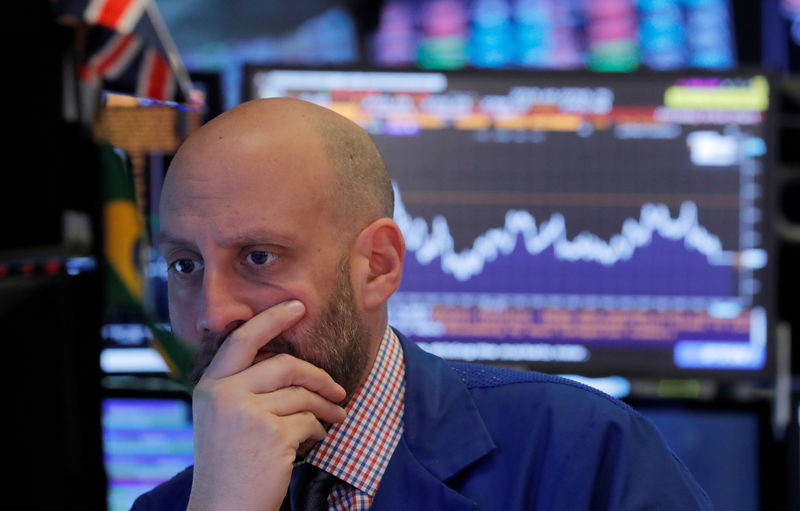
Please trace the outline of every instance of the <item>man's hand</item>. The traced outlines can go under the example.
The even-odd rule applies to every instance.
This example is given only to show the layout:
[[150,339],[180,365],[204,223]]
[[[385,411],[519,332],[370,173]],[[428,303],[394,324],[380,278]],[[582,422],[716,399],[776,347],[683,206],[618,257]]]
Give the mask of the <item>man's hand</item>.
[[299,320],[306,309],[298,300],[279,304],[260,313],[231,333],[222,345],[196,387],[193,396],[195,466],[189,506],[189,510],[278,510],[286,493],[298,447],[306,440],[322,440],[327,433],[320,422],[336,423],[344,420],[345,410],[334,403],[344,400],[346,392],[323,370],[289,355],[281,354],[253,364],[259,349]]

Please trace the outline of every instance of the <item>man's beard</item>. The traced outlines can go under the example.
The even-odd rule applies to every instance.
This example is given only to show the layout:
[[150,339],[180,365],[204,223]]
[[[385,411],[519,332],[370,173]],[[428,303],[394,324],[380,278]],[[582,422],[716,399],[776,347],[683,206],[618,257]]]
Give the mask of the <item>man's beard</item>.
[[[306,361],[326,371],[347,393],[344,403],[348,403],[357,390],[366,374],[366,365],[369,359],[369,335],[359,316],[349,271],[349,257],[339,263],[335,287],[319,317],[310,326],[289,336],[284,332],[269,342],[270,351],[277,353],[285,352],[295,357]],[[191,380],[196,384],[226,338],[204,341],[195,359]]]

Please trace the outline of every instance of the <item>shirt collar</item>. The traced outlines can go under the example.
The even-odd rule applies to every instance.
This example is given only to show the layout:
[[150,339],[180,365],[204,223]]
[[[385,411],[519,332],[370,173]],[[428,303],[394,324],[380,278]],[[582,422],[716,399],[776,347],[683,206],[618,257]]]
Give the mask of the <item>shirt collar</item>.
[[324,440],[316,444],[306,457],[306,461],[328,472],[373,498],[384,472],[403,432],[403,420],[405,389],[405,362],[402,348],[394,331],[387,324],[375,361],[369,374],[346,408],[347,414],[344,421],[333,426]]

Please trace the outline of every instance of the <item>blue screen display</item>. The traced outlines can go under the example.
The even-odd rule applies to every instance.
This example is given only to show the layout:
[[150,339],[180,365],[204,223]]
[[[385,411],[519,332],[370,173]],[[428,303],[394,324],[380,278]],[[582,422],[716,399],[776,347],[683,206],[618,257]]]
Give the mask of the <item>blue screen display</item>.
[[629,71],[642,68],[664,70],[687,68],[727,69],[736,66],[736,51],[731,9],[728,0],[594,0],[590,2],[581,0],[391,0],[384,3],[378,28],[372,39],[371,63],[382,66],[415,66],[431,69],[454,69],[468,66],[487,68],[589,69],[601,71]]
[[771,255],[768,226],[770,82],[763,76],[748,74],[715,75],[481,71],[431,72],[272,70],[252,70],[250,97],[292,96],[315,102],[348,116],[369,132],[384,158],[395,185],[395,220],[405,236],[406,252],[401,286],[389,302],[390,323],[429,351],[450,359],[526,362],[539,369],[582,374],[664,376],[707,371],[738,371],[756,375],[767,363]]
[[138,496],[163,482],[193,463],[193,434],[189,401],[177,399],[111,398],[103,401],[103,435],[106,469],[108,480],[108,511],[127,511]]
[[686,465],[709,496],[717,511],[756,511],[760,509],[761,496],[760,465],[761,448],[759,443],[761,436],[759,416],[754,412],[739,411],[707,410],[641,406],[636,409],[654,422],[668,445]]

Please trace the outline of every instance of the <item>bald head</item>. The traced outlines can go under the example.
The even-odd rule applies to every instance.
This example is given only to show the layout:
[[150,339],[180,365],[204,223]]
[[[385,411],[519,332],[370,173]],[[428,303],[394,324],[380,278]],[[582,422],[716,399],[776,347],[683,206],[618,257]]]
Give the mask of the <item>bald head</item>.
[[[374,143],[367,133],[352,121],[328,109],[309,104],[318,115],[310,116],[311,126],[323,142],[324,149],[334,168],[339,191],[349,206],[364,209],[363,214],[372,220],[382,217],[392,217],[394,205],[392,185],[383,160]],[[291,103],[303,103],[298,100]]]
[[[185,165],[186,161],[198,157],[204,161],[210,152],[216,151],[230,159],[231,165],[226,169],[217,169],[231,179],[238,178],[234,160],[246,152],[250,162],[259,167],[258,160],[263,161],[263,172],[274,171],[276,159],[288,160],[288,173],[304,176],[308,195],[305,200],[321,201],[330,206],[329,217],[344,232],[355,233],[360,228],[379,218],[392,216],[394,207],[392,185],[383,160],[369,135],[355,123],[333,111],[308,102],[291,98],[271,98],[246,102],[220,115],[202,127],[185,142],[177,153],[170,170],[172,174],[192,172],[193,164]],[[309,168],[302,162],[315,150],[324,156],[324,165]],[[168,175],[165,188],[169,189],[171,180],[182,177]]]

